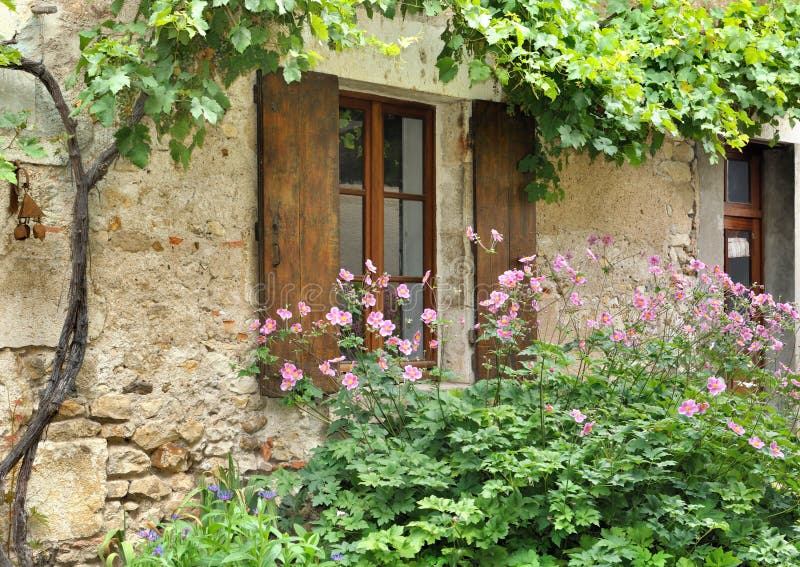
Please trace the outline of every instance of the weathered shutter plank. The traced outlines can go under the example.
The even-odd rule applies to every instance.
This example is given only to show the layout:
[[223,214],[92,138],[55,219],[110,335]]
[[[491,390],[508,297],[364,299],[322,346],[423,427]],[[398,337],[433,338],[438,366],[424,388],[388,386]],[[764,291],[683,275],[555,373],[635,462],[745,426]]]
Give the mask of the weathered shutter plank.
[[[527,201],[523,188],[530,180],[529,176],[518,171],[517,165],[524,156],[534,151],[534,121],[521,115],[508,116],[506,104],[483,101],[474,101],[472,111],[474,210],[474,228],[488,246],[491,241],[490,229],[494,228],[504,235],[504,242],[497,246],[497,254],[486,254],[479,250],[475,251],[475,304],[486,298],[497,281],[497,276],[511,267],[520,267],[519,259],[533,253],[536,248],[536,205]],[[476,343],[475,378],[482,379],[492,376],[483,366],[487,359],[489,343]]]
[[[279,72],[264,76],[261,85],[261,123],[263,224],[263,265],[266,311],[273,316],[277,308],[288,305],[295,315],[291,322],[300,321],[296,303],[302,299],[312,307],[312,313],[301,321],[308,329],[312,320],[323,319],[325,311],[331,304],[331,287],[338,271],[339,248],[338,223],[338,80],[335,76],[309,72],[303,75],[301,82],[287,85]],[[314,347],[314,355],[320,358],[336,356],[336,347],[332,341],[318,339]],[[306,357],[301,361],[306,372],[319,376],[314,357]],[[276,393],[278,380],[269,380],[268,393]],[[319,378],[318,386],[331,387],[330,380]],[[288,358],[297,359],[297,355],[289,352],[279,352]]]

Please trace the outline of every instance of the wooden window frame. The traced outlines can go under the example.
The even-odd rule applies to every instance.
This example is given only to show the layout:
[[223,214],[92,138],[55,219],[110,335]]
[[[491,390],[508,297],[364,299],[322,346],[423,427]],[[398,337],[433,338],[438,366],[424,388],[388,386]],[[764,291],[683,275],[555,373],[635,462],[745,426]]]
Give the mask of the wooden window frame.
[[[384,272],[384,199],[389,198],[423,202],[423,270],[431,270],[430,282],[434,281],[436,262],[435,256],[436,244],[435,220],[436,216],[435,169],[435,108],[429,105],[362,93],[340,90],[339,108],[357,109],[364,111],[364,152],[363,191],[339,187],[339,194],[360,196],[364,198],[363,239],[363,258],[372,260],[379,274]],[[382,151],[383,137],[383,116],[385,112],[405,117],[420,118],[423,122],[423,190],[421,195],[384,191],[384,167]],[[427,367],[437,357],[428,345],[432,336],[429,328],[423,324],[423,359],[415,363]],[[434,296],[430,285],[424,285],[423,290],[423,308],[433,308]],[[423,277],[403,276],[391,274],[392,283],[421,283]],[[373,349],[381,347],[380,337],[367,334],[367,347]],[[383,297],[378,296],[375,309],[383,311]],[[365,274],[355,274],[355,279],[362,282]]]
[[[753,236],[752,241],[750,273],[751,283],[763,284],[763,274],[762,193],[762,181],[761,177],[762,153],[758,147],[749,146],[741,150],[726,149],[726,161],[724,169],[723,199],[724,205],[723,239],[724,245],[724,270],[729,273],[728,244],[728,231],[750,231]],[[750,203],[736,203],[728,201],[728,161],[747,161],[749,165],[750,179]]]

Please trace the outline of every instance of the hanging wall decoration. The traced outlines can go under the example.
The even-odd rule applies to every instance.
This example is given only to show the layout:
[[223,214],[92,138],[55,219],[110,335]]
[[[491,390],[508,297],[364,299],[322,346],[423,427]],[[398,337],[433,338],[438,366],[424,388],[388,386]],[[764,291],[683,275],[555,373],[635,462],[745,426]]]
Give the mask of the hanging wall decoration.
[[[15,161],[16,171],[16,184],[12,183],[10,187],[10,199],[8,209],[10,214],[18,213],[17,218],[18,222],[13,234],[16,240],[24,240],[30,237],[32,232],[34,237],[43,241],[47,233],[41,222],[44,213],[32,197],[30,193],[30,174]],[[20,197],[22,202],[20,207]]]

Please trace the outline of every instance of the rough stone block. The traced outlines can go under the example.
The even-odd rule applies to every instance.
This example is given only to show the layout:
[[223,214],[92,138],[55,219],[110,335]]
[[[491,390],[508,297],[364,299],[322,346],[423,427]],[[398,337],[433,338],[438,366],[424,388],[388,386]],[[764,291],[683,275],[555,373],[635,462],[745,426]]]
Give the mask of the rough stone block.
[[124,475],[138,473],[148,470],[150,467],[150,459],[146,453],[134,447],[126,445],[113,446],[108,447],[108,460],[107,471],[109,475]]
[[175,426],[161,422],[151,422],[137,429],[132,438],[134,442],[143,449],[147,451],[151,451],[166,443],[177,440],[179,436]]
[[101,436],[109,440],[129,440],[135,431],[135,424],[128,422],[123,423],[111,423],[103,424],[100,432]]
[[234,379],[229,383],[228,388],[233,392],[239,394],[256,394],[259,390],[259,386],[256,378],[251,376],[247,376],[242,378]]
[[182,472],[187,470],[190,465],[189,453],[186,448],[174,443],[168,443],[155,450],[151,457],[151,465],[159,469],[171,472]]
[[129,481],[125,480],[112,480],[107,482],[107,492],[106,499],[123,498],[128,492]]
[[139,412],[143,417],[147,418],[151,418],[155,416],[159,411],[163,405],[163,401],[159,399],[147,399],[139,404]]
[[87,410],[85,404],[85,400],[81,400],[73,398],[67,398],[63,402],[55,419],[58,420],[63,419],[67,419],[75,417],[87,416]]
[[267,423],[267,417],[262,414],[257,414],[251,418],[243,421],[241,423],[242,428],[246,433],[251,434],[263,428]]
[[203,424],[195,420],[189,420],[178,426],[178,432],[181,438],[191,445],[197,442],[202,438],[204,430]]
[[34,471],[29,486],[28,499],[29,507],[34,507],[47,518],[47,525],[32,523],[30,533],[32,538],[44,541],[66,540],[94,536],[102,527],[102,509],[105,502],[106,484],[105,472],[108,453],[105,439],[83,439],[71,442],[43,442],[38,449]]
[[80,438],[94,437],[100,432],[101,428],[100,424],[85,418],[79,418],[51,423],[47,429],[47,439],[50,441],[67,441]]
[[132,480],[129,487],[129,494],[144,496],[156,500],[163,498],[171,493],[170,487],[160,479],[153,475],[146,477]]
[[91,416],[101,419],[125,420],[130,419],[132,414],[131,409],[131,398],[127,395],[107,395],[96,399],[91,404]]

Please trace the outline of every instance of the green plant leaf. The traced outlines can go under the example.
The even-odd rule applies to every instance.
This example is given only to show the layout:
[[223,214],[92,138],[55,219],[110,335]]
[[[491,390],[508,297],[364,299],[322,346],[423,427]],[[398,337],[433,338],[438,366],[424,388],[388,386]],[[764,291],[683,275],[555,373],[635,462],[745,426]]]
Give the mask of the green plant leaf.
[[47,153],[39,143],[39,139],[35,137],[21,137],[17,139],[17,143],[22,151],[30,158],[43,158],[47,157]]
[[118,130],[115,134],[118,148],[121,156],[126,157],[135,165],[141,168],[146,167],[148,162],[150,150],[150,137],[148,128],[142,124],[137,124],[133,126],[126,126]]
[[233,29],[230,36],[231,42],[239,53],[243,53],[251,44],[251,33],[249,29],[241,23]]

